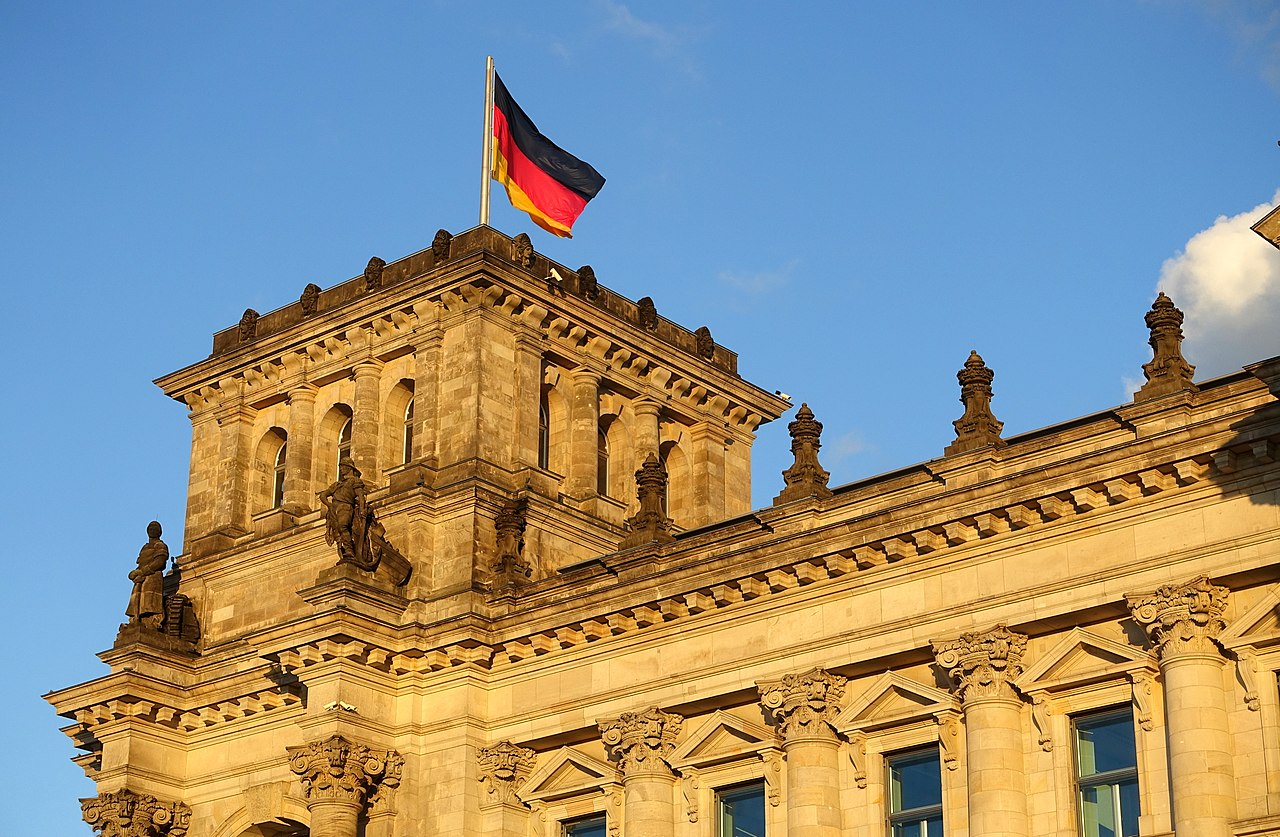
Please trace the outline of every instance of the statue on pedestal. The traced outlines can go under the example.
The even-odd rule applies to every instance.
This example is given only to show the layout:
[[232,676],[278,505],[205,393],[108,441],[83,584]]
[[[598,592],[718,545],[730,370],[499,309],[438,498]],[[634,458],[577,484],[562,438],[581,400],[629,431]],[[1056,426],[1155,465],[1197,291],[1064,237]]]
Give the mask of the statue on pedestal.
[[339,479],[325,490],[318,493],[319,500],[325,508],[327,543],[338,547],[340,563],[350,563],[363,570],[374,572],[381,566],[385,568],[397,586],[406,584],[413,566],[385,537],[385,529],[367,503],[368,487],[361,478],[361,473],[350,457],[343,457],[339,465]]
[[167,545],[160,539],[162,528],[160,522],[152,521],[146,526],[149,539],[139,552],[136,568],[128,574],[133,586],[126,613],[130,624],[139,624],[156,631],[161,631],[164,619],[163,573],[167,566],[170,556]]

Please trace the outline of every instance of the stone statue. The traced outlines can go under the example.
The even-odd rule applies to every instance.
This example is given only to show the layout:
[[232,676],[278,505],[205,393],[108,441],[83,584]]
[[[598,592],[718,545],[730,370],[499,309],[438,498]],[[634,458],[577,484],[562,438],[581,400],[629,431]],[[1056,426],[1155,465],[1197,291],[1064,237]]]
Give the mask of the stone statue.
[[317,310],[320,292],[320,287],[314,283],[310,283],[305,287],[300,299],[303,317],[309,317],[314,315]]
[[259,314],[254,309],[250,308],[245,310],[239,323],[239,343],[245,343],[256,339]]
[[593,268],[589,265],[582,265],[578,271],[578,283],[579,293],[585,298],[589,300],[595,300],[599,295],[599,285]]
[[527,269],[532,266],[534,259],[534,249],[530,238],[527,233],[522,232],[515,237],[513,241],[513,261],[519,266]]
[[373,255],[370,259],[364,271],[365,285],[365,291],[371,291],[376,290],[381,286],[383,272],[386,266],[386,262],[379,257]]
[[319,500],[325,508],[327,543],[338,547],[340,563],[350,563],[363,570],[374,572],[381,566],[385,568],[397,586],[405,584],[412,570],[411,563],[386,540],[384,528],[367,504],[368,487],[361,478],[361,473],[350,458],[343,456],[339,466],[339,479],[325,490],[318,493]]
[[431,246],[435,264],[440,264],[449,258],[452,236],[446,229],[439,229],[433,239]]
[[653,331],[657,329],[658,325],[658,316],[655,304],[651,297],[646,296],[638,301],[638,312],[641,326],[647,330]]
[[715,348],[715,343],[709,328],[706,326],[701,326],[695,332],[695,336],[696,350],[698,355],[706,359],[713,359]]
[[164,617],[163,573],[167,566],[170,555],[167,545],[160,539],[162,528],[160,522],[152,521],[147,525],[148,541],[141,549],[137,559],[137,567],[128,574],[133,586],[126,613],[130,624],[139,624],[156,631],[161,630]]

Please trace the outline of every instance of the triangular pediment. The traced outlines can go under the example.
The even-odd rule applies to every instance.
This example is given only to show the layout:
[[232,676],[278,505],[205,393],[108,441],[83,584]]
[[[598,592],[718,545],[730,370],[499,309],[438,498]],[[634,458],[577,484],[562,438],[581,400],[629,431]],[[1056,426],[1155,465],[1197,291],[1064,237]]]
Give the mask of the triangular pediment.
[[526,803],[555,799],[600,789],[602,785],[618,781],[616,769],[610,764],[598,760],[569,747],[564,747],[546,757],[546,761],[534,770],[518,792],[518,796]]
[[678,768],[708,765],[758,753],[762,750],[780,746],[773,731],[767,727],[744,720],[724,711],[717,711],[692,733],[670,756],[669,763]]
[[836,726],[842,732],[875,727],[934,715],[942,710],[959,710],[959,704],[949,692],[910,680],[896,673],[889,672],[879,678],[840,714]]
[[1261,600],[1242,615],[1231,622],[1220,638],[1221,643],[1229,648],[1247,645],[1269,645],[1280,640],[1280,586],[1274,586],[1265,592]]
[[1016,680],[1018,687],[1024,691],[1052,690],[1104,679],[1138,669],[1156,669],[1151,653],[1128,644],[1105,638],[1076,627],[1030,667]]

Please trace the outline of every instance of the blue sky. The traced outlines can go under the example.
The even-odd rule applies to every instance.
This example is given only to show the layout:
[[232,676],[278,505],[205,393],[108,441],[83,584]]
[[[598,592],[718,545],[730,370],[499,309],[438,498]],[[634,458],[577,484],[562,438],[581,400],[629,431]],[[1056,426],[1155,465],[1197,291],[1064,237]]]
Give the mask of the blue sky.
[[[2,429],[15,465],[3,489],[10,541],[4,608],[4,745],[23,764],[5,804],[25,833],[84,834],[76,798],[93,794],[41,693],[106,673],[93,654],[111,645],[128,597],[128,575],[150,519],[161,519],[174,554],[180,550],[190,432],[183,407],[164,398],[150,380],[207,356],[212,332],[235,323],[246,306],[266,312],[295,299],[309,281],[325,287],[360,273],[371,254],[392,260],[427,246],[439,226],[458,232],[477,222],[484,56],[492,53],[511,92],[544,132],[609,178],[566,242],[551,238],[494,195],[493,225],[509,234],[530,231],[537,249],[572,267],[591,263],[601,282],[632,299],[652,295],[661,313],[738,351],[744,377],[808,402],[826,426],[822,459],[836,485],[941,455],[960,411],[955,373],[973,348],[996,370],[994,407],[1007,436],[1121,404],[1150,356],[1142,318],[1160,285],[1187,311],[1188,356],[1206,378],[1280,352],[1280,255],[1247,231],[1280,190],[1280,13],[1272,2],[931,3],[553,3],[16,3],[0,3],[0,249],[6,273],[3,330],[13,351]],[[769,503],[789,459],[784,420],[762,429],[756,446],[755,504]]]

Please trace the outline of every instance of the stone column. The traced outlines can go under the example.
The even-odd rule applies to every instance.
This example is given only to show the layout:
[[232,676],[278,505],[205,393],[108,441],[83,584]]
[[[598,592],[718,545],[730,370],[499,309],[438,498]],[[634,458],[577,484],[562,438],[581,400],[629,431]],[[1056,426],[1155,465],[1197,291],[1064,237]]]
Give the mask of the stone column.
[[338,734],[327,739],[299,747],[286,748],[291,769],[299,775],[311,818],[310,837],[357,837],[358,819],[367,807],[381,809],[390,804],[390,796],[399,782],[403,761],[396,751],[378,751],[351,742]]
[[289,392],[288,399],[289,410],[287,446],[285,457],[285,473],[283,503],[284,508],[292,514],[302,514],[316,505],[312,482],[312,469],[314,450],[314,418],[317,388],[309,384],[303,384]]
[[1228,588],[1212,585],[1207,577],[1202,576],[1188,583],[1164,585],[1151,594],[1126,596],[1134,619],[1146,630],[1158,656],[1165,694],[1165,709],[1175,833],[1205,837],[1227,837],[1233,833],[1229,824],[1237,817],[1231,745],[1223,670],[1227,660],[1216,640],[1226,626],[1222,616],[1227,604]]
[[191,813],[190,808],[182,802],[164,802],[152,796],[139,794],[126,789],[101,794],[97,797],[81,799],[83,820],[96,832],[106,837],[184,837],[189,831]]
[[842,830],[839,767],[839,739],[833,725],[838,714],[837,703],[844,691],[845,679],[816,668],[802,674],[789,674],[778,680],[757,682],[767,720],[774,725],[782,739],[787,771],[787,837],[840,837]]
[[514,426],[510,429],[512,446],[511,467],[515,469],[526,467],[536,467],[538,463],[539,419],[542,381],[542,361],[543,339],[540,334],[529,331],[521,331],[514,335],[515,352],[513,372],[514,384]]
[[364,360],[354,367],[355,390],[352,431],[352,458],[365,480],[376,487],[381,483],[377,459],[381,412],[380,405],[380,386],[383,363],[373,360]]
[[691,445],[689,449],[692,481],[692,500],[690,514],[680,523],[691,528],[725,518],[725,429],[706,421],[692,427],[689,434]]
[[1025,777],[1022,702],[1012,683],[1022,673],[1021,661],[1028,638],[999,625],[987,632],[964,633],[955,641],[932,643],[938,665],[948,670],[955,691],[962,701],[965,721],[970,837],[1028,837],[1027,796]]
[[523,784],[535,765],[535,751],[513,745],[507,740],[490,747],[481,748],[478,752],[480,781],[487,791],[481,802],[485,818],[484,834],[494,837],[527,837],[530,809],[521,802],[516,793]]
[[612,759],[616,760],[622,773],[627,837],[674,837],[676,820],[675,795],[675,776],[666,759],[674,749],[683,721],[679,716],[661,711],[654,707],[643,712],[625,713],[618,718],[599,722],[602,739]]
[[247,532],[248,473],[250,468],[251,444],[249,437],[256,410],[245,405],[237,397],[233,402],[220,407],[215,414],[219,427],[219,453],[217,498],[214,526],[214,531],[234,536]]
[[437,404],[439,389],[441,347],[444,335],[437,329],[419,337],[415,335],[414,356],[414,410],[412,459],[416,461],[425,459],[433,467],[437,456],[436,445],[438,427]]
[[573,396],[570,408],[570,467],[569,492],[574,498],[583,499],[595,496],[597,487],[597,465],[599,421],[599,385],[602,374],[591,367],[583,366],[572,371]]
[[635,439],[636,461],[643,463],[650,453],[660,457],[660,424],[661,404],[653,398],[639,397],[632,402],[632,408],[636,416],[635,431]]

